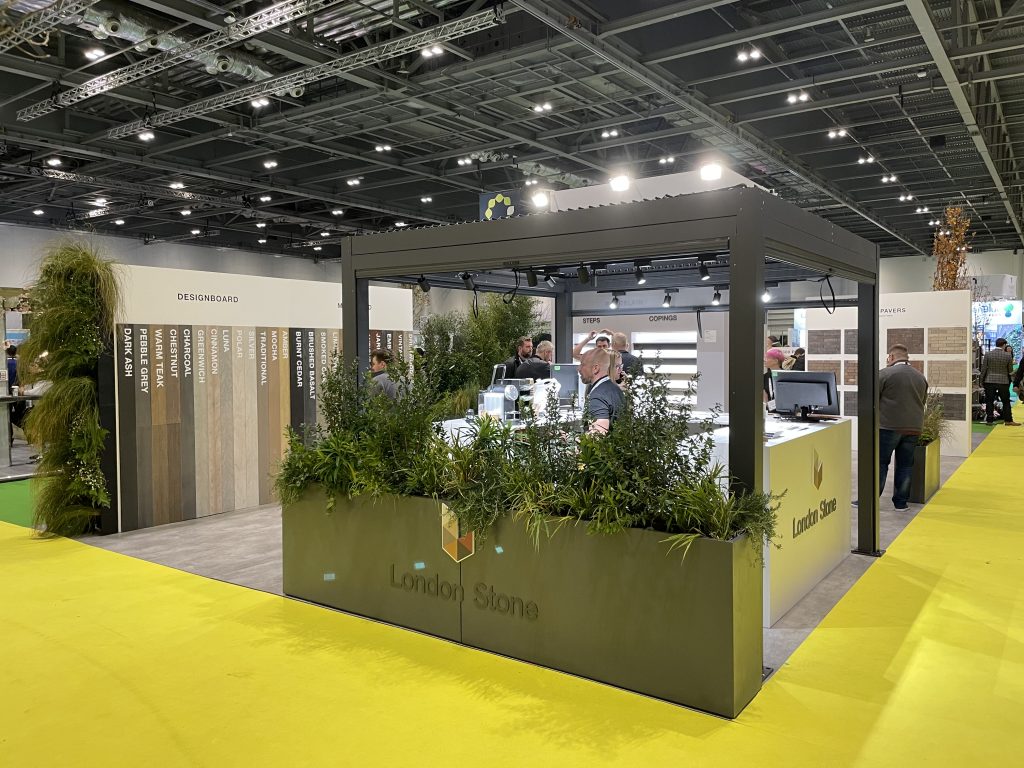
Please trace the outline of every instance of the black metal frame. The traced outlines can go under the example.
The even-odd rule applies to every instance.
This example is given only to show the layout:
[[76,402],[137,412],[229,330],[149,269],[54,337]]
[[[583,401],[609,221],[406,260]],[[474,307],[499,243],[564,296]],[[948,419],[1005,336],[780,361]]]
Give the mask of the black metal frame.
[[[878,313],[878,246],[757,188],[738,188],[642,202],[460,225],[409,230],[347,239],[342,245],[343,291],[343,340],[346,359],[368,364],[368,288],[370,280],[414,280],[419,274],[500,271],[563,264],[628,261],[690,253],[727,253],[729,269],[729,353],[730,471],[740,488],[763,489],[762,445],[764,432],[761,376],[763,352],[763,306],[759,298],[775,261],[859,283],[858,359],[871,362],[858,366],[859,462],[858,554],[879,555],[877,407]],[[530,292],[555,296],[555,339],[564,356],[568,346],[559,340],[571,339],[572,290],[563,283],[548,291],[538,288]]]

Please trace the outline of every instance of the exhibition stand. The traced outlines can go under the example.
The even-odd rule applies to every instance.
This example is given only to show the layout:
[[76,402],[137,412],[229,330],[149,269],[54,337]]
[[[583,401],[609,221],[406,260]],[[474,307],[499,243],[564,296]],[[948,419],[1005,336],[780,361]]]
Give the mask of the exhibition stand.
[[[730,541],[698,539],[684,559],[666,558],[661,534],[636,529],[609,536],[587,535],[584,527],[564,527],[535,547],[518,522],[502,518],[487,534],[487,547],[470,548],[472,532],[443,531],[441,504],[425,499],[386,499],[374,509],[369,499],[335,499],[334,513],[324,516],[325,498],[312,490],[300,501],[284,508],[284,575],[286,593],[734,718],[758,691],[762,677],[763,576],[746,535]],[[862,332],[857,337],[862,358],[877,359],[877,247],[769,194],[753,189],[734,189],[622,205],[348,239],[343,244],[343,355],[367,364],[370,281],[427,284],[554,297],[556,362],[569,362],[577,293],[635,290],[642,259],[648,290],[677,291],[704,286],[700,273],[709,270],[729,290],[728,323],[721,326],[730,435],[726,453],[735,490],[790,492],[795,502],[779,513],[780,530],[802,530],[792,542],[793,560],[774,561],[779,611],[836,553],[813,536],[806,499],[826,492],[828,516],[818,515],[821,532],[838,525],[843,491],[816,483],[815,449],[827,476],[848,474],[849,422],[816,428],[773,445],[766,461],[762,385],[764,316],[760,298],[767,282],[818,279],[828,275],[858,281]],[[858,552],[878,555],[876,423],[861,418]],[[859,380],[864,413],[874,412],[878,371],[864,365]],[[845,459],[825,443],[847,444]],[[679,312],[699,309],[688,302]],[[439,539],[454,546],[443,551]]]

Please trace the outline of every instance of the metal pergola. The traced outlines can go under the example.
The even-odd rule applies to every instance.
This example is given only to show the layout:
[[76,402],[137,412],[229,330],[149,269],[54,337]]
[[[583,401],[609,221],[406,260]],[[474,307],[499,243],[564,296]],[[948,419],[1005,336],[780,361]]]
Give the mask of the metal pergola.
[[[858,359],[866,362],[858,368],[858,554],[879,555],[877,406],[878,384],[878,246],[759,189],[739,188],[648,201],[485,222],[420,229],[351,238],[342,243],[343,293],[343,347],[347,360],[368,364],[369,290],[370,281],[414,282],[420,274],[440,284],[462,283],[461,274],[470,272],[479,289],[506,290],[526,270],[564,275],[558,265],[600,267],[648,259],[662,261],[669,267],[652,273],[655,288],[693,284],[697,254],[721,257],[729,290],[729,390],[727,395],[730,418],[729,466],[736,486],[753,490],[763,490],[763,418],[762,385],[764,308],[760,298],[767,282],[783,273],[791,278],[833,276],[858,283]],[[552,287],[541,282],[520,292],[555,297],[555,340],[564,357],[572,334],[573,295],[594,287],[559,278]],[[626,279],[612,274],[607,289]]]

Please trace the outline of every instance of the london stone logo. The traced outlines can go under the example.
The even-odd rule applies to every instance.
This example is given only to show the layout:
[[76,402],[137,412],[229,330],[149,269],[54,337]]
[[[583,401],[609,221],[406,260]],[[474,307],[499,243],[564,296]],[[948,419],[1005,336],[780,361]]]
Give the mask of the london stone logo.
[[816,449],[813,449],[813,483],[816,489],[820,489],[823,481],[823,464]]
[[475,550],[474,531],[464,532],[460,530],[459,522],[455,515],[451,513],[447,505],[441,504],[442,549],[456,562],[460,562],[474,554]]

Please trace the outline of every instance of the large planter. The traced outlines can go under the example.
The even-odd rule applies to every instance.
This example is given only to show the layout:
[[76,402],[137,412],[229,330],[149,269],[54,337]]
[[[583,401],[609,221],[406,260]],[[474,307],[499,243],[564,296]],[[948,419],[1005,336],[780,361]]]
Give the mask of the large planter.
[[443,550],[440,505],[428,499],[388,497],[379,501],[338,499],[334,513],[325,513],[325,497],[312,491],[302,501],[283,509],[285,594],[454,640],[469,645],[728,717],[736,717],[760,688],[762,677],[762,577],[750,541],[745,536],[733,541],[697,540],[684,560],[662,543],[665,534],[636,530],[610,536],[588,535],[582,527],[565,526],[536,550],[521,523],[501,520],[472,555],[457,563]]
[[925,445],[918,445],[915,450],[909,502],[923,504],[928,502],[931,497],[939,489],[941,460],[940,441],[935,440]]

